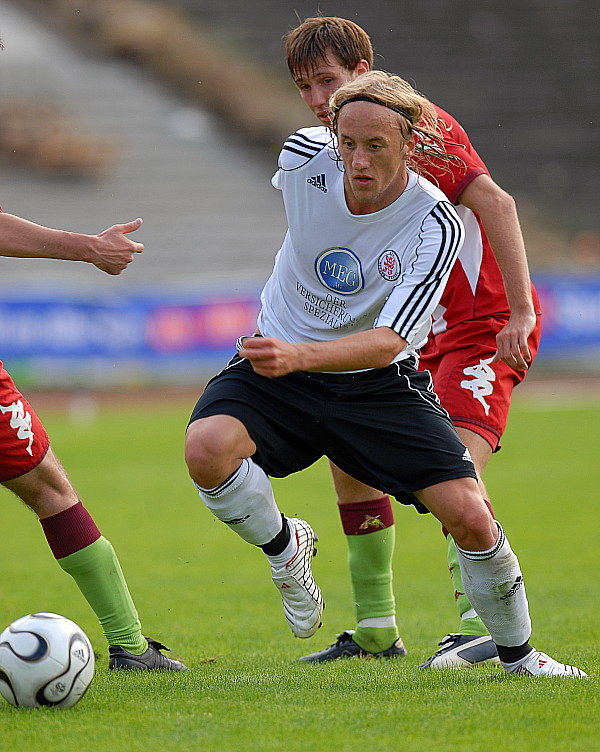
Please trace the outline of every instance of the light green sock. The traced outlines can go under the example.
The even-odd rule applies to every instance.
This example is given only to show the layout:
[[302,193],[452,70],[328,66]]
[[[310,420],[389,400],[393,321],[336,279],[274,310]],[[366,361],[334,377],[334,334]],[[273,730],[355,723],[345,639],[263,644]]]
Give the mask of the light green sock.
[[109,645],[120,645],[133,654],[139,655],[147,649],[147,643],[141,632],[141,626],[136,609],[128,590],[118,559],[110,542],[102,536],[97,540],[79,551],[57,560],[63,570],[72,576],[83,595],[97,615]]
[[[347,535],[348,557],[354,600],[356,619],[359,625],[353,635],[354,641],[363,649],[370,652],[379,652],[387,649],[398,639],[399,635],[395,620],[395,601],[393,590],[392,560],[395,542],[395,526],[391,525],[382,530],[360,535]],[[360,627],[360,621],[373,618],[388,617],[385,621],[392,622],[394,626],[370,627]]]
[[447,534],[447,541],[448,546],[447,553],[447,559],[453,585],[456,602],[461,621],[459,629],[460,633],[466,635],[482,636],[488,634],[488,630],[474,610],[467,596],[465,595],[455,542],[451,535]]

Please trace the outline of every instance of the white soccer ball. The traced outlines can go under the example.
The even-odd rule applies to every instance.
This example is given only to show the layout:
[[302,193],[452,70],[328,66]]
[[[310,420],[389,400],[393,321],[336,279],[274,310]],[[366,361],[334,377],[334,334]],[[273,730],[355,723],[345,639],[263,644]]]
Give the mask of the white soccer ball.
[[17,619],[0,634],[0,694],[10,703],[15,706],[37,707],[48,706],[63,708],[71,707],[81,699],[93,679],[95,660],[91,643],[81,628],[71,620],[53,613],[34,613]]

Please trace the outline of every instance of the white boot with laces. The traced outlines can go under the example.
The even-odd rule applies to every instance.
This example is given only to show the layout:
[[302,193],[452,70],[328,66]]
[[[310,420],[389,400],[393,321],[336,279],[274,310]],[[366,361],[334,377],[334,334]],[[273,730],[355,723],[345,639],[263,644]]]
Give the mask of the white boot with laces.
[[566,664],[560,663],[544,653],[534,649],[523,659],[514,663],[503,663],[505,670],[508,674],[515,674],[527,676],[569,677],[574,678],[587,678],[587,674],[579,668]]
[[321,625],[321,620],[324,604],[320,589],[314,580],[311,567],[313,557],[316,553],[315,542],[318,538],[308,523],[296,518],[288,518],[292,535],[295,536],[297,547],[296,553],[279,569],[272,568],[272,579],[281,594],[286,618],[294,635],[300,638],[310,638]]

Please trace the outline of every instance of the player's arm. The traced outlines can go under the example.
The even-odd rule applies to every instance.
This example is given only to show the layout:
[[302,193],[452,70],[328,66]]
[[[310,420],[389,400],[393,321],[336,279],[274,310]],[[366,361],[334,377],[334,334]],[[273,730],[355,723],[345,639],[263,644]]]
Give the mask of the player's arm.
[[0,255],[9,257],[28,258],[44,258],[88,262],[110,275],[119,275],[133,260],[134,254],[143,251],[144,245],[134,241],[126,236],[140,227],[143,221],[139,218],[127,223],[114,225],[97,235],[89,235],[45,227],[8,213],[0,212]]
[[288,343],[276,338],[266,337],[251,337],[243,339],[243,347],[239,352],[240,356],[248,359],[257,373],[267,377],[279,377],[298,370],[335,372],[387,367],[406,345],[406,341],[388,326],[383,326],[345,336],[332,341],[312,343]]
[[515,202],[513,198],[495,183],[489,175],[483,174],[473,179],[460,194],[457,201],[478,214],[491,245],[503,278],[510,311],[510,320],[497,336],[497,351],[494,361],[502,360],[515,369],[525,370],[532,358],[526,342],[536,323],[536,315],[532,299],[530,278],[525,248]]

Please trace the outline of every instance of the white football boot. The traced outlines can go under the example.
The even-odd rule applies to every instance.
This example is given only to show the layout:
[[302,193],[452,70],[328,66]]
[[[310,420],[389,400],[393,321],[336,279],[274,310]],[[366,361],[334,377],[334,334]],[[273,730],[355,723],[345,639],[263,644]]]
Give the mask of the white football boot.
[[583,678],[587,678],[587,674],[579,668],[558,662],[546,654],[535,649],[523,659],[515,663],[503,663],[505,670],[508,674],[515,674],[529,676],[537,676]]
[[500,663],[496,646],[490,635],[481,636],[465,635],[458,633],[450,633],[444,637],[439,644],[439,650],[418,667],[420,668],[443,669],[471,668],[475,666],[487,663],[496,664]]
[[315,542],[318,538],[308,523],[296,518],[288,518],[295,533],[298,549],[296,553],[285,566],[277,570],[272,570],[272,579],[281,594],[285,616],[294,635],[300,638],[310,638],[321,625],[321,620],[324,604],[320,589],[313,578],[311,567],[312,558],[316,553]]

